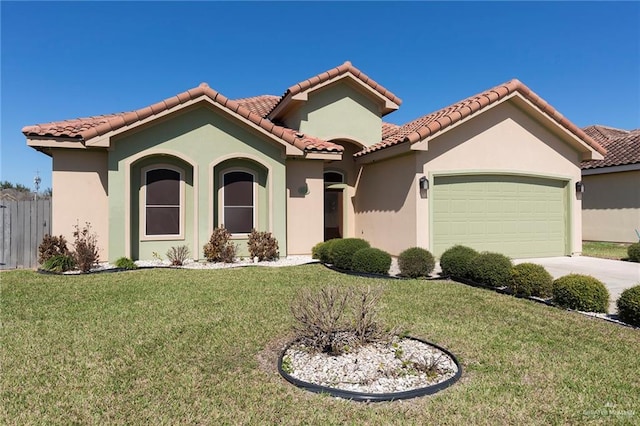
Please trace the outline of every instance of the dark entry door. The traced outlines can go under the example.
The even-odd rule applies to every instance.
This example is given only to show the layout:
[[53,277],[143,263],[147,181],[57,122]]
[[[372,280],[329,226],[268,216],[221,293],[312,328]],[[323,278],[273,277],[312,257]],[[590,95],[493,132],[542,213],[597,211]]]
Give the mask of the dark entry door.
[[342,189],[326,189],[324,197],[324,241],[335,238],[342,238],[343,234],[343,193]]

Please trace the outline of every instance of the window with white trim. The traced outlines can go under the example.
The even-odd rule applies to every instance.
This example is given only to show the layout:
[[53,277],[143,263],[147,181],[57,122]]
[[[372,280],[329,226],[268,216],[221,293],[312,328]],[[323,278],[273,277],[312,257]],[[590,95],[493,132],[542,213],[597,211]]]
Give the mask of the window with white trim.
[[144,184],[144,201],[143,205],[144,211],[144,235],[152,237],[162,236],[179,237],[182,233],[183,175],[182,171],[165,166],[155,167],[143,170]]
[[227,230],[233,234],[248,234],[255,226],[255,175],[249,172],[240,170],[234,170],[223,173],[222,180],[222,222]]

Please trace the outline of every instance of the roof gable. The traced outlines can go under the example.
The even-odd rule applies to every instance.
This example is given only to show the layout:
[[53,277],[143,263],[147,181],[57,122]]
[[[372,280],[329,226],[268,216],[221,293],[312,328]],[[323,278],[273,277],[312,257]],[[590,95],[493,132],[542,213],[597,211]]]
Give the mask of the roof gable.
[[598,156],[606,154],[606,150],[582,130],[572,123],[545,101],[518,80],[515,79],[468,98],[442,109],[418,118],[398,127],[395,131],[387,126],[386,136],[380,142],[365,149],[354,155],[358,157],[393,146],[405,143],[412,145],[437,136],[458,124],[504,101],[518,97],[525,106],[529,106],[565,132],[575,143],[580,146],[585,154]]
[[342,146],[335,144],[276,125],[256,112],[268,107],[272,99],[260,97],[242,99],[238,101],[231,100],[209,87],[205,82],[199,86],[157,103],[134,111],[54,122],[24,127],[21,132],[29,139],[28,144],[34,147],[57,146],[55,141],[52,146],[46,139],[81,142],[85,146],[108,147],[111,137],[192,105],[199,102],[206,102],[243,122],[247,125],[284,145],[289,155],[300,155],[303,151],[343,152]]
[[334,83],[343,79],[347,79],[358,87],[370,96],[374,98],[382,105],[381,112],[385,115],[395,110],[397,110],[402,102],[398,97],[355,67],[348,60],[341,65],[298,83],[288,88],[282,96],[279,101],[267,115],[270,119],[275,119],[283,117],[286,113],[294,104],[306,101],[310,93],[321,88]]

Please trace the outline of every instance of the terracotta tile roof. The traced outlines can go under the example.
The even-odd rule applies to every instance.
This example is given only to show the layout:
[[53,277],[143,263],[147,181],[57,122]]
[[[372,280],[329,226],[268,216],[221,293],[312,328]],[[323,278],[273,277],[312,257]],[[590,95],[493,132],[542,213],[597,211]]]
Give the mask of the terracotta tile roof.
[[626,136],[630,132],[627,130],[619,129],[607,126],[598,125],[586,126],[588,127],[583,128],[584,132],[590,136],[595,140],[599,142],[609,141],[610,140],[617,137]]
[[606,151],[582,130],[569,121],[545,101],[518,80],[515,79],[468,98],[442,109],[416,119],[401,126],[394,132],[390,132],[379,142],[355,154],[356,158],[363,155],[405,142],[414,143],[433,135],[470,116],[517,91],[524,97],[551,117],[566,129],[585,142],[597,151],[604,155]]
[[584,161],[581,165],[582,169],[592,169],[604,167],[617,166],[633,164],[640,164],[640,129],[631,130],[631,131],[613,128],[605,126],[595,125],[584,128],[585,132],[600,143],[607,151],[603,160],[596,160]]
[[281,97],[277,105],[275,105],[269,113],[273,111],[278,104],[283,103],[290,99],[297,94],[339,76],[349,72],[372,89],[399,106],[402,102],[402,100],[378,83],[369,77],[353,65],[349,60],[341,65],[310,78],[289,87]]
[[383,122],[382,125],[382,139],[384,139],[397,132],[400,126],[392,123]]
[[269,111],[271,111],[281,98],[273,95],[262,95],[258,96],[234,100],[246,108],[262,117],[266,117]]
[[268,98],[260,97],[243,99],[236,101],[229,99],[209,87],[205,82],[196,87],[150,106],[133,111],[53,122],[24,127],[22,131],[25,136],[40,136],[58,138],[69,138],[87,141],[91,139],[139,122],[149,117],[175,108],[189,101],[206,96],[214,102],[244,118],[280,139],[305,151],[324,151],[339,152],[343,151],[343,146],[305,135],[284,127],[276,125],[257,112],[269,102]]

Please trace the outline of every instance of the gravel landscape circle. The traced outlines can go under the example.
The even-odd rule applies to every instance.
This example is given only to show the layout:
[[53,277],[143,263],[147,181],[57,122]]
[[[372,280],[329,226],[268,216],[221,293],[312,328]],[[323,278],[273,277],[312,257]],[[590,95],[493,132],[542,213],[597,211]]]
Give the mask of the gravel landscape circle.
[[[301,380],[294,371],[290,373],[283,369],[283,361],[285,357],[289,358],[295,354],[291,352],[297,341],[290,342],[279,355],[277,369],[285,380],[296,386],[311,392],[326,394],[340,398],[363,402],[377,402],[407,399],[434,394],[454,384],[462,376],[462,368],[454,355],[447,350],[437,345],[415,337],[406,337],[400,340],[415,348],[423,347],[424,351],[441,357],[445,364],[450,367],[449,372],[438,379],[432,380],[427,384],[412,388],[408,390],[374,392],[345,389],[344,386],[338,387],[330,386],[316,382]],[[328,364],[321,369],[325,370],[332,370],[336,368]],[[320,362],[317,357],[329,356],[325,354],[316,354],[316,362]],[[376,358],[375,362],[380,363],[380,359]],[[353,362],[358,362],[357,354],[356,357]],[[364,348],[369,351],[372,348]]]

